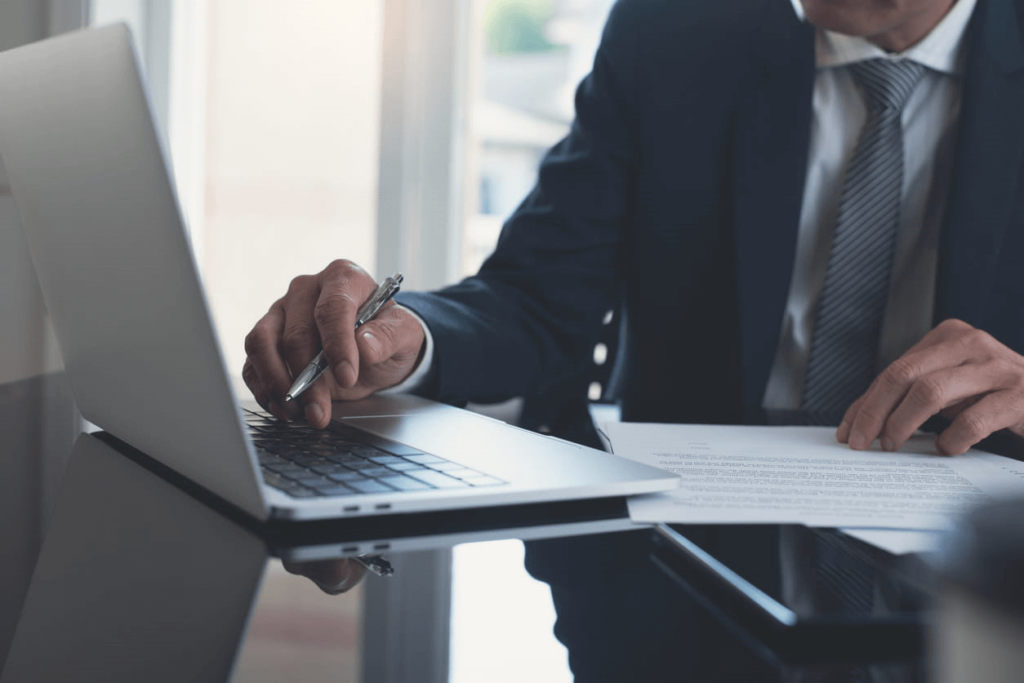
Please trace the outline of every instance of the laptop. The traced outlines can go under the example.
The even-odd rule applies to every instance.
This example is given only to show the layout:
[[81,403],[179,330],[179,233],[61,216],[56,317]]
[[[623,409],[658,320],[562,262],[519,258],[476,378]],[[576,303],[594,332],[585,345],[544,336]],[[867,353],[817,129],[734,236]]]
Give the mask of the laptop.
[[[261,463],[288,469],[262,448],[266,433],[283,429],[259,413],[247,413],[256,424],[249,429],[225,368],[175,194],[166,152],[152,122],[150,102],[127,27],[117,25],[79,31],[0,53],[0,151],[75,399],[85,419],[258,519],[310,520],[632,495],[670,489],[678,482],[676,476],[603,452],[528,431],[471,412],[412,396],[378,396],[359,402],[335,404],[331,431],[347,442],[365,441],[361,448],[380,485],[351,486],[342,476],[349,455],[305,460],[343,467],[333,473],[312,471],[317,485],[287,486],[297,478],[261,468]],[[297,438],[316,438],[305,425],[290,425]]]
[[[296,563],[349,561],[363,554],[385,552],[394,577],[367,572],[362,585],[394,608],[420,602],[414,590],[428,587],[419,571],[424,560],[413,555],[421,550],[446,550],[458,544],[508,539],[555,538],[645,528],[610,510],[608,515],[599,510],[604,500],[545,504],[539,507],[562,508],[543,519],[518,507],[495,519],[486,519],[497,507],[458,516],[459,528],[446,519],[426,521],[431,515],[417,515],[411,521],[392,516],[303,524],[278,524],[285,532],[267,535],[268,524],[245,523],[250,518],[223,514],[166,478],[149,469],[151,464],[121,444],[111,444],[105,435],[81,434],[74,445],[24,601],[16,600],[13,606],[23,605],[0,683],[51,681],[135,681],[143,671],[146,683],[224,681],[240,679],[232,676],[240,648],[247,648],[246,627],[254,615],[281,612],[261,589],[271,556],[291,564],[291,571],[304,572]],[[300,596],[308,578],[296,576],[284,578],[289,596]],[[503,571],[492,577],[468,576],[459,581],[501,583]],[[362,600],[358,591],[326,600]],[[104,487],[104,496],[95,495],[96,487]],[[0,662],[6,644],[0,639]]]

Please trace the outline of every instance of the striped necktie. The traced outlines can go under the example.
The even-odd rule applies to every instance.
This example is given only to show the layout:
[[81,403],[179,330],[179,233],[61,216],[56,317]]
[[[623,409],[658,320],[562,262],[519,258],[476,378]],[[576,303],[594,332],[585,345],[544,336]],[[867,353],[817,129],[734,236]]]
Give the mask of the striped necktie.
[[802,396],[802,409],[810,423],[837,424],[847,408],[865,391],[879,370],[876,366],[881,324],[887,299],[897,232],[900,224],[903,170],[902,110],[925,69],[922,65],[906,60],[873,59],[849,66],[867,104],[867,119],[846,172],[823,288],[820,296]]

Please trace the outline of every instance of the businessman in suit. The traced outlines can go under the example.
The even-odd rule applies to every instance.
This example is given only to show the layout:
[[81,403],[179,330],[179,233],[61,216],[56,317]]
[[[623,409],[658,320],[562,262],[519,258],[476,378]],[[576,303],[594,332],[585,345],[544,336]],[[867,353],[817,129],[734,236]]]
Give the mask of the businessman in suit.
[[[335,262],[318,275],[299,277],[247,337],[246,381],[259,401],[281,417],[296,417],[281,400],[293,377],[322,346],[334,370],[301,403],[313,425],[326,425],[332,399],[353,399],[396,384],[450,403],[495,401],[574,381],[586,370],[605,312],[620,305],[627,311],[622,416],[633,421],[750,424],[825,418],[849,447],[895,449],[938,414],[937,449],[952,456],[978,443],[1003,452],[1020,448],[1024,427],[1024,0],[733,0],[620,0],[610,15],[592,72],[577,90],[577,116],[570,133],[541,163],[536,187],[506,224],[494,253],[476,276],[434,293],[408,293],[354,336],[354,311],[372,290],[373,280],[353,263]],[[860,257],[836,285],[844,206],[881,205],[878,188],[845,198],[869,127],[879,124],[858,63],[909,62],[906,93],[894,120],[902,138],[902,169],[883,184],[895,188],[894,234],[860,241],[891,244],[884,256]],[[837,339],[868,339],[869,352],[842,356],[837,367],[860,367],[846,387],[824,385],[826,411],[808,410],[817,347],[829,298],[884,260],[880,308],[840,323]],[[620,552],[589,546],[594,566],[604,564],[607,578],[629,570]],[[653,606],[663,585],[650,577],[651,600],[636,600],[658,624],[678,618]],[[555,562],[533,566],[550,580],[558,602]]]

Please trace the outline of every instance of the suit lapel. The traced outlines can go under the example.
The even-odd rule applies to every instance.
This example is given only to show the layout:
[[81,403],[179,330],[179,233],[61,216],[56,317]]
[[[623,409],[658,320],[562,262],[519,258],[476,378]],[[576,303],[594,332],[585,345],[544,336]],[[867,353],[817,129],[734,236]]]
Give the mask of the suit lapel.
[[735,125],[734,196],[735,226],[744,386],[744,416],[747,421],[759,421],[763,393],[776,351],[793,267],[809,145],[815,63],[813,27],[798,20],[787,2],[770,2],[771,13],[752,42],[752,72],[737,113]]
[[983,324],[996,263],[1017,189],[1024,151],[1024,52],[1019,21],[1011,0],[979,0],[970,30],[969,56],[962,99],[959,130],[946,217],[941,238],[936,314],[937,319],[956,317],[978,325]]

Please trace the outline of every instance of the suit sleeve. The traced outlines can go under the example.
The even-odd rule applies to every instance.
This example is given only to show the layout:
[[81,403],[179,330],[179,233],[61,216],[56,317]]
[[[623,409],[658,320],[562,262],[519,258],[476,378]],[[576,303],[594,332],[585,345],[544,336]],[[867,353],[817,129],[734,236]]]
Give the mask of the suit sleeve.
[[541,164],[536,186],[505,224],[495,250],[475,276],[433,293],[403,293],[398,300],[424,318],[435,340],[434,379],[423,393],[445,402],[494,402],[521,395],[537,384],[573,374],[589,361],[605,312],[613,307],[623,288],[627,225],[637,153],[629,87],[636,64],[636,38],[628,3],[619,2],[611,12],[590,75],[582,81],[576,92],[576,117],[567,136],[547,153]]

